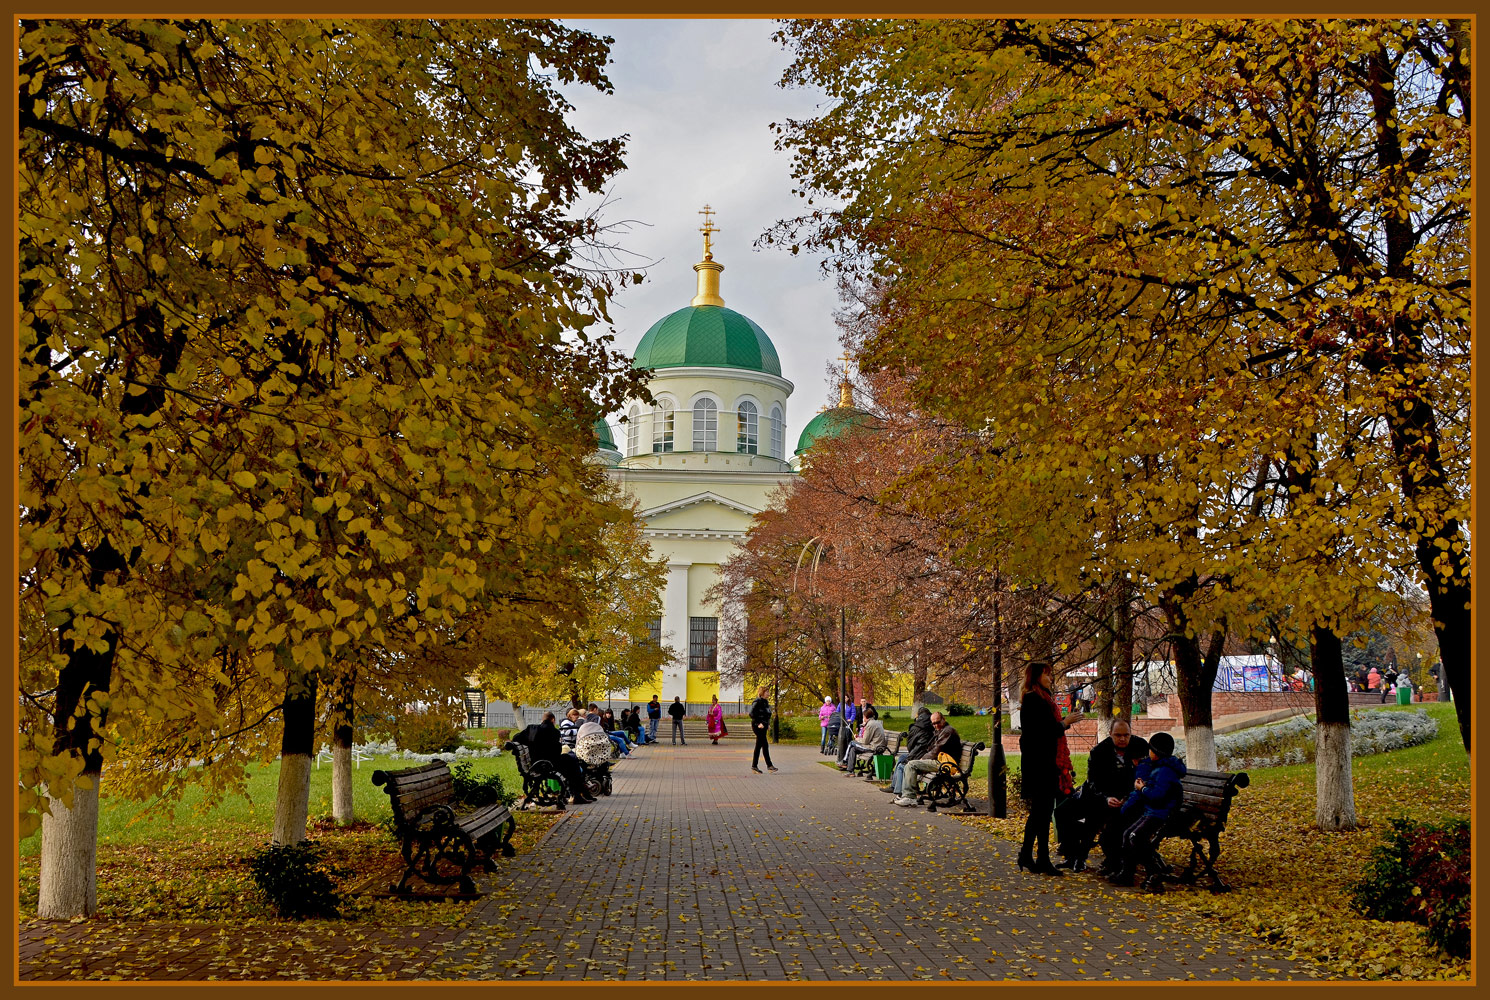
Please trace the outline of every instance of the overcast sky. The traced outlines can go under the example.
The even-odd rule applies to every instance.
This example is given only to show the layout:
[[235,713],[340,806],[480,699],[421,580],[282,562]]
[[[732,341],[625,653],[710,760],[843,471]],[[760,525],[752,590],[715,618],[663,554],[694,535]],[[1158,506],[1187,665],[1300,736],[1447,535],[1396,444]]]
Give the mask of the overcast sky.
[[825,405],[836,402],[836,379],[827,372],[842,354],[832,316],[838,302],[834,280],[822,276],[818,258],[753,244],[776,220],[801,214],[806,202],[792,194],[789,154],[775,152],[771,123],[813,115],[821,94],[777,87],[788,53],[772,41],[770,20],[572,20],[565,22],[615,39],[608,74],[616,92],[609,97],[587,88],[565,87],[579,132],[592,137],[628,134],[624,172],[615,179],[605,219],[636,222],[618,241],[651,264],[644,283],[621,292],[612,309],[617,345],[629,353],[656,319],[687,305],[697,289],[693,264],[702,257],[701,209],[706,202],[715,209],[714,260],[724,265],[720,292],[727,306],[754,319],[772,340],[781,359],[783,376],[796,385],[788,403],[787,438],[789,452],[805,423]]

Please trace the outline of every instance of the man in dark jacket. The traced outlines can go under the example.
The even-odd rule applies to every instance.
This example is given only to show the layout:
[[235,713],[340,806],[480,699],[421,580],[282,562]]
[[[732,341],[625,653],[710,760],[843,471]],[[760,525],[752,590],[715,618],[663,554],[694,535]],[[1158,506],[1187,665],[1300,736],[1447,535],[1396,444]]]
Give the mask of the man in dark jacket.
[[582,766],[574,756],[562,752],[561,741],[553,713],[547,712],[541,723],[528,726],[512,739],[528,747],[530,758],[535,762],[542,760],[552,763],[563,778],[575,803],[579,804],[596,801],[586,793]]
[[921,755],[908,761],[903,777],[901,795],[894,800],[897,806],[915,806],[919,777],[933,773],[940,768],[938,758],[941,753],[945,753],[955,759],[960,759],[962,746],[960,738],[955,729],[948,724],[940,712],[932,712],[931,719],[934,735],[929,745]]
[[680,743],[687,745],[684,737],[683,720],[686,714],[686,710],[679,697],[675,697],[675,702],[668,708],[668,713],[672,719],[672,742],[674,746]]
[[1115,869],[1124,827],[1115,821],[1120,809],[1134,787],[1136,765],[1147,759],[1149,747],[1146,740],[1132,735],[1129,723],[1119,718],[1112,726],[1110,736],[1097,744],[1090,753],[1086,782],[1077,794],[1065,799],[1055,810],[1055,822],[1064,862],[1057,866],[1083,872],[1092,846],[1101,834],[1104,859],[1112,859]]
[[750,712],[751,725],[756,738],[752,762],[752,771],[760,773],[759,762],[763,754],[768,770],[774,772],[778,770],[771,762],[767,737],[771,715],[771,706],[766,697],[766,687],[759,687],[757,699],[753,702]]
[[1187,772],[1186,764],[1173,755],[1174,739],[1169,733],[1155,733],[1150,741],[1149,760],[1135,768],[1135,788],[1123,805],[1120,820],[1131,820],[1123,833],[1119,869],[1109,879],[1116,885],[1131,885],[1138,866],[1147,862],[1153,851],[1155,840],[1174,811],[1178,809],[1183,799],[1182,780]]
[[883,790],[893,793],[897,798],[901,795],[905,767],[910,760],[919,758],[930,744],[936,734],[931,722],[931,711],[923,705],[919,710],[915,720],[909,725],[905,742],[897,758],[897,763],[892,775],[892,782],[889,788]]
[[657,742],[657,731],[662,713],[662,709],[657,695],[654,695],[647,706],[648,734],[648,742]]

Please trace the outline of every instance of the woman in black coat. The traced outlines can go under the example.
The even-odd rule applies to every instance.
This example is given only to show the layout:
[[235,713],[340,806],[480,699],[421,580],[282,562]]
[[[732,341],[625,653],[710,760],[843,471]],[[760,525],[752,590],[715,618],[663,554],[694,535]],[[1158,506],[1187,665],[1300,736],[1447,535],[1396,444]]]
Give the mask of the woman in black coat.
[[1058,742],[1067,728],[1083,717],[1078,712],[1063,718],[1052,697],[1052,668],[1050,662],[1035,660],[1026,664],[1020,710],[1021,792],[1029,808],[1022,846],[1017,862],[1019,868],[1042,874],[1058,876],[1063,873],[1051,864],[1049,857],[1050,826],[1059,785]]

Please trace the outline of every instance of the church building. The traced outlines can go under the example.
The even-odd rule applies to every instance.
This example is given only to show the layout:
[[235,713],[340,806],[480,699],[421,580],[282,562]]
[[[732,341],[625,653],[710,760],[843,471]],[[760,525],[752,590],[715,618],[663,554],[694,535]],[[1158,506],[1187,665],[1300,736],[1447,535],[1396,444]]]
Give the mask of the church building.
[[[613,436],[606,421],[596,423],[599,457],[609,468],[609,475],[637,500],[654,557],[667,558],[662,620],[652,623],[653,636],[676,653],[652,684],[613,694],[640,705],[656,693],[666,705],[676,696],[695,708],[708,704],[713,694],[728,704],[746,701],[739,680],[722,686],[718,668],[721,609],[703,599],[755,516],[770,505],[770,495],[796,475],[794,459],[787,454],[785,430],[793,383],[784,377],[776,350],[766,332],[749,317],[726,306],[720,292],[721,265],[712,256],[712,223],[705,221],[703,259],[695,265],[696,291],[689,304],[659,319],[642,335],[632,365],[655,371],[648,385],[655,404],[629,403],[623,406],[620,436]],[[797,441],[797,456],[815,440],[845,427],[840,411],[852,406],[846,395],[840,407],[816,415]]]

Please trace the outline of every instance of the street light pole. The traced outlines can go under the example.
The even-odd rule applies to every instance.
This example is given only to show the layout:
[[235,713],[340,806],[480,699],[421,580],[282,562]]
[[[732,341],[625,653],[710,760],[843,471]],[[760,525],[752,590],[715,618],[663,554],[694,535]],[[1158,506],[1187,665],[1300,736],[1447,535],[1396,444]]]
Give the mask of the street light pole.
[[839,729],[839,738],[835,751],[840,755],[850,736],[847,731],[849,727],[846,711],[846,707],[848,703],[848,672],[849,668],[847,646],[846,617],[846,608],[841,608],[840,683],[840,709],[843,719]]

